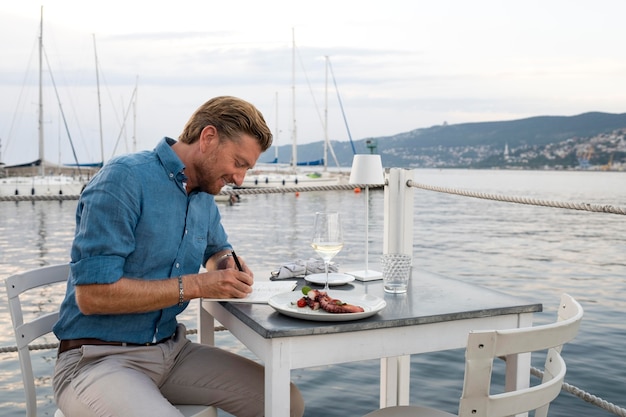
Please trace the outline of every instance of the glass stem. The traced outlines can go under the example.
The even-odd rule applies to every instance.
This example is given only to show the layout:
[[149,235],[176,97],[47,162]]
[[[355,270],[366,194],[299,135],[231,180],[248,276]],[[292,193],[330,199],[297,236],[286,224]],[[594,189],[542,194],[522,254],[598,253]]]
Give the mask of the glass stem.
[[325,284],[324,291],[328,292],[329,288],[329,261],[324,261],[325,270],[326,278]]

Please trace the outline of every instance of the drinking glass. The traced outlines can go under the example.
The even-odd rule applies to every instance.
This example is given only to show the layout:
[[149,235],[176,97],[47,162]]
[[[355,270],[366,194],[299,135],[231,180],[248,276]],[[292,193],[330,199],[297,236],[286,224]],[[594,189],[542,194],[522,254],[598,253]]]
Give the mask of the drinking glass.
[[332,259],[343,247],[344,243],[342,234],[340,214],[337,212],[316,212],[315,216],[313,236],[311,243],[312,247],[316,252],[324,261],[325,271],[326,277],[324,291],[328,291],[329,287],[329,264]]

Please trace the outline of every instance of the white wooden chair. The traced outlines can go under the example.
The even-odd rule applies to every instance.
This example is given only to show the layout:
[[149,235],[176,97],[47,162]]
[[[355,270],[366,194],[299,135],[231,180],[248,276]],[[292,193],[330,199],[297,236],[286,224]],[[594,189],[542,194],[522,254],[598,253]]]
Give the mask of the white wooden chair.
[[[565,363],[560,354],[563,345],[573,339],[577,334],[583,314],[583,310],[579,303],[567,294],[563,294],[560,303],[557,322],[545,325],[505,330],[476,331],[469,334],[466,352],[465,375],[458,416],[465,417],[499,417],[510,416],[535,410],[534,417],[546,417],[550,402],[559,395],[566,371]],[[543,379],[540,384],[503,393],[491,394],[491,384],[493,359],[509,355],[547,350]],[[417,406],[396,406],[380,409],[368,414],[364,417],[453,417],[453,414],[430,408]]]
[[[20,299],[20,295],[35,288],[66,281],[69,273],[69,264],[61,264],[36,269],[13,275],[5,280],[9,308],[11,315],[26,398],[26,417],[37,417],[37,401],[34,376],[29,347],[33,341],[51,332],[53,326],[57,321],[59,314],[58,310],[39,316],[25,323]],[[177,407],[185,417],[215,417],[217,413],[215,408],[201,405],[177,405]],[[63,417],[63,413],[58,408],[53,416],[57,417]]]

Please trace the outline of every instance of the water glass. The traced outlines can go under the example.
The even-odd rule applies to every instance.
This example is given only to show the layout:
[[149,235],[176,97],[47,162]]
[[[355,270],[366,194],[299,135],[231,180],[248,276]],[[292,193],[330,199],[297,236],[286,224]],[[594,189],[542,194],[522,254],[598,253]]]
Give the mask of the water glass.
[[403,293],[407,292],[408,285],[411,273],[411,269],[412,259],[411,255],[396,253],[390,253],[386,254],[383,254],[381,261],[382,267],[384,291],[390,293]]

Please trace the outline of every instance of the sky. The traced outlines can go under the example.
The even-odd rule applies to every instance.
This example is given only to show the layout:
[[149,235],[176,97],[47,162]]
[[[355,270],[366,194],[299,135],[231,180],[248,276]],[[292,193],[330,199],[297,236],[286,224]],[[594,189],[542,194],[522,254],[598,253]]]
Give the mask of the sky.
[[278,145],[292,144],[294,134],[299,145],[328,139],[342,141],[389,136],[435,125],[510,120],[546,115],[572,116],[590,111],[621,113],[626,111],[626,51],[624,47],[626,4],[623,0],[426,0],[335,0],[331,1],[255,0],[209,1],[205,0],[151,1],[20,0],[0,2],[0,161],[10,165],[37,159],[38,47],[40,12],[43,5],[45,158],[53,162],[73,163],[73,152],[81,163],[106,161],[116,154],[151,148],[164,136],[177,138],[192,112],[208,99],[221,95],[234,95],[254,103],[264,115]]

